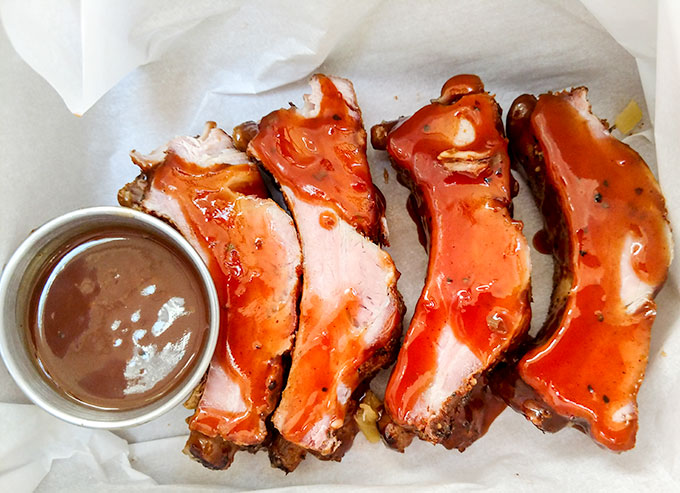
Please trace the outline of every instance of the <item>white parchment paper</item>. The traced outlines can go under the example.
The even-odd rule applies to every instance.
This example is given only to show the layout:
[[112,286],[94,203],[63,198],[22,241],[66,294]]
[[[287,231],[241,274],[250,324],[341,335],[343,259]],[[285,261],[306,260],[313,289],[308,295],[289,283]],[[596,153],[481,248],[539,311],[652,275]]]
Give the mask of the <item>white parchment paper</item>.
[[[199,133],[205,120],[214,120],[225,129],[293,102],[300,103],[308,75],[317,70],[353,80],[367,128],[381,120],[411,114],[437,94],[444,81],[456,73],[478,73],[506,111],[516,95],[587,84],[595,113],[612,121],[633,97],[646,114],[636,136],[626,138],[658,172],[674,224],[680,216],[680,174],[675,163],[680,153],[678,110],[680,96],[680,3],[674,1],[556,0],[418,1],[222,2],[136,1],[78,1],[0,0],[0,109],[0,266],[32,228],[59,214],[80,207],[114,203],[117,190],[137,173],[126,154],[134,148],[147,152],[175,135]],[[675,261],[669,281],[659,297],[647,375],[639,396],[640,427],[636,449],[619,455],[598,448],[585,436],[571,429],[546,436],[509,409],[498,418],[487,435],[461,454],[417,440],[401,455],[359,438],[340,464],[308,459],[289,476],[270,468],[266,454],[237,454],[234,465],[226,472],[210,472],[181,454],[186,434],[186,410],[179,408],[148,424],[116,433],[82,429],[57,421],[29,403],[0,364],[0,491],[63,490],[73,491],[219,488],[226,491],[273,488],[333,490],[464,490],[665,491],[680,487],[680,431],[676,416],[680,384],[680,330],[678,296],[679,263]],[[385,192],[393,256],[402,275],[399,286],[408,305],[407,322],[422,285],[427,259],[404,207],[408,192],[398,184],[384,154],[368,150],[375,183]],[[534,328],[541,325],[548,302],[552,264],[550,258],[533,252]],[[529,239],[541,221],[524,186],[514,206]],[[386,381],[386,371],[372,384],[379,392]],[[654,108],[654,128],[648,116]]]

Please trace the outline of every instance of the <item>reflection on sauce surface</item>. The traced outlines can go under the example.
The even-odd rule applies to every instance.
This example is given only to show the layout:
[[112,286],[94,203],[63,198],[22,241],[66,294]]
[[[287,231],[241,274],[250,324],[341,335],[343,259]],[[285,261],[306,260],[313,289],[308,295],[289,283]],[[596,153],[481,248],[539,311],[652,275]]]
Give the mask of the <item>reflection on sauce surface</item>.
[[112,228],[84,234],[74,239],[49,261],[32,293],[28,327],[38,365],[50,381],[66,394],[83,403],[103,409],[133,409],[147,404],[163,396],[182,380],[192,369],[208,334],[209,310],[204,289],[198,274],[182,253],[139,230],[126,228]]
[[636,152],[610,135],[600,121],[589,112],[584,89],[576,89],[572,93],[546,94],[540,96],[530,117],[516,125],[530,125],[545,159],[545,170],[533,169],[528,171],[545,173],[547,183],[552,184],[564,216],[564,221],[546,221],[546,228],[553,238],[559,238],[562,232],[555,229],[560,224],[564,225],[569,246],[565,253],[557,252],[558,258],[574,275],[561,319],[553,321],[555,333],[523,358],[519,366],[521,378],[538,391],[542,398],[561,415],[587,422],[594,439],[613,450],[626,450],[634,445],[637,422],[636,395],[646,366],[651,326],[656,314],[653,297],[664,281],[670,260],[669,229],[665,217],[664,199],[650,170]]

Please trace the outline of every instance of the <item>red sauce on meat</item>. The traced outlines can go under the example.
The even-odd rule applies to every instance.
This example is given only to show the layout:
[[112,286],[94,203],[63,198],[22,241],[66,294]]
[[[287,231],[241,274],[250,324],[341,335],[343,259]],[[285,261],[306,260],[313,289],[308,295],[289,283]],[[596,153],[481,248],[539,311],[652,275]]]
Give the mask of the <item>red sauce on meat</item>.
[[451,78],[446,82],[442,88],[440,97],[438,102],[445,104],[447,104],[460,95],[469,94],[481,94],[485,93],[483,84],[478,76],[469,74],[461,74]]
[[392,348],[398,338],[398,324],[401,317],[399,300],[395,288],[397,274],[390,257],[369,240],[378,241],[380,234],[383,198],[372,182],[366,156],[366,136],[359,111],[354,105],[351,84],[347,81],[346,99],[340,91],[342,80],[316,75],[311,84],[320,86],[320,94],[315,90],[311,97],[317,100],[318,115],[305,117],[295,109],[278,110],[263,118],[259,126],[259,134],[249,143],[249,152],[260,160],[281,186],[297,224],[304,255],[304,276],[299,325],[291,367],[282,397],[272,421],[285,440],[325,456],[340,457],[351,441],[353,426],[351,415],[356,404],[356,391],[362,381],[369,377],[392,356]]
[[330,78],[318,74],[322,97],[317,107],[318,115],[307,118],[295,108],[277,110],[264,117],[260,123],[260,129],[267,128],[266,132],[261,132],[252,140],[250,145],[256,147],[261,161],[267,162],[267,168],[281,185],[296,190],[296,194],[317,203],[333,207],[342,218],[362,233],[372,238],[377,238],[380,217],[382,213],[376,190],[371,180],[370,169],[366,159],[366,134],[363,128],[359,108],[349,106],[346,100]]
[[[569,93],[541,95],[531,117],[531,125],[543,151],[546,167],[546,180],[555,185],[563,211],[570,245],[568,262],[573,270],[573,282],[565,310],[552,337],[524,357],[519,366],[521,378],[538,391],[543,399],[560,414],[587,422],[593,437],[602,444],[614,450],[626,450],[634,445],[637,422],[636,395],[646,366],[651,326],[656,314],[654,301],[646,300],[629,313],[620,292],[641,282],[649,285],[649,297],[664,283],[670,258],[668,225],[665,220],[664,200],[650,170],[636,152],[610,135],[598,120],[573,105]],[[629,278],[622,278],[622,268],[628,271]]]
[[308,434],[313,427],[328,420],[331,424],[331,429],[337,429],[343,424],[346,416],[347,402],[353,389],[361,382],[361,376],[356,370],[365,359],[365,345],[362,334],[354,334],[347,328],[354,326],[353,321],[359,311],[360,301],[354,289],[348,289],[339,300],[334,300],[334,307],[329,307],[328,302],[314,295],[304,304],[310,308],[301,314],[299,325],[309,327],[325,327],[322,331],[300,331],[296,345],[305,349],[304,356],[300,363],[305,375],[304,381],[297,377],[289,394],[306,399],[294,407],[288,402],[285,426],[285,438],[294,443],[304,443]]
[[267,436],[262,417],[271,413],[281,387],[282,369],[276,362],[284,347],[289,347],[296,320],[294,315],[281,306],[277,312],[267,300],[272,300],[276,290],[286,279],[281,279],[280,261],[287,257],[285,249],[269,231],[270,224],[253,222],[259,216],[247,213],[253,198],[241,196],[239,192],[263,198],[267,196],[263,183],[255,166],[251,164],[211,166],[209,170],[185,161],[170,153],[165,162],[154,170],[151,186],[170,196],[181,206],[183,215],[195,237],[189,239],[202,255],[214,280],[221,307],[221,327],[212,365],[219,363],[229,379],[239,385],[246,409],[231,412],[199,405],[190,422],[190,428],[212,437],[218,434],[225,438],[245,445],[259,443]]
[[[440,100],[447,102],[452,98],[451,88],[464,95],[450,105],[435,103],[424,107],[389,133],[387,147],[395,166],[408,171],[430,217],[430,260],[427,280],[386,392],[386,404],[395,418],[406,420],[409,412],[431,384],[441,356],[439,344],[444,330],[451,330],[456,339],[463,342],[486,366],[524,326],[529,308],[525,281],[529,267],[526,243],[521,234],[521,223],[513,222],[506,209],[510,202],[512,181],[506,141],[501,132],[497,105],[490,94],[477,92],[482,82],[474,76],[454,77],[445,85]],[[453,171],[438,159],[440,153],[452,149],[489,156],[488,167],[478,173]],[[467,142],[454,141],[463,119],[468,122],[475,136]]]

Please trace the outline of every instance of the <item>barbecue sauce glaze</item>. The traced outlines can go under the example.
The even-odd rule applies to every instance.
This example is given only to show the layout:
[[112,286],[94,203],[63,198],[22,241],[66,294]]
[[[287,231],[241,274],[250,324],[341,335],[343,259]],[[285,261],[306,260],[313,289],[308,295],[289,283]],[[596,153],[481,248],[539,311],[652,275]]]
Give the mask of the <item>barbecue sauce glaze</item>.
[[[347,100],[329,77],[318,75],[322,98],[317,102],[318,114],[308,118],[296,110],[274,111],[260,121],[260,128],[268,128],[266,133],[260,132],[251,143],[257,148],[262,161],[270,164],[270,170],[281,186],[293,190],[307,201],[333,208],[338,215],[361,233],[373,239],[380,237],[380,219],[383,213],[384,199],[371,180],[370,169],[366,159],[366,140],[359,107],[350,107]],[[326,218],[320,218],[321,223],[326,222]]]
[[[273,421],[285,439],[327,456],[335,452],[339,458],[351,441],[351,436],[342,438],[341,427],[348,433],[354,428],[352,417],[354,402],[351,395],[369,375],[392,358],[402,306],[394,289],[397,275],[390,257],[369,242],[371,254],[338,260],[332,256],[346,249],[339,246],[330,253],[321,270],[318,265],[306,267],[301,305],[300,321],[289,379]],[[258,158],[281,186],[295,216],[319,214],[314,227],[297,218],[306,263],[313,254],[304,248],[320,248],[312,242],[332,237],[337,241],[353,240],[355,232],[341,233],[347,225],[375,242],[382,240],[383,202],[381,194],[372,182],[366,156],[366,137],[359,108],[354,104],[354,95],[344,94],[342,86],[335,84],[332,78],[319,74],[314,77],[321,91],[305,98],[313,99],[315,110],[312,114],[308,108],[278,110],[264,117],[259,124],[259,132],[250,142],[249,151]],[[329,272],[326,265],[337,261],[347,273],[361,270],[360,275],[371,277],[365,284],[386,283],[381,288],[365,287],[361,277],[346,279],[344,273]],[[384,306],[368,308],[361,292],[362,287],[367,292],[376,292]],[[344,289],[332,295],[320,288],[326,281],[332,286],[338,281]],[[319,430],[326,430],[328,436],[320,437]],[[375,321],[385,316],[381,326]]]
[[226,402],[201,402],[189,422],[190,429],[212,437],[219,436],[242,445],[260,444],[268,434],[263,419],[271,413],[283,384],[280,355],[289,349],[297,318],[288,303],[281,302],[288,280],[289,270],[281,266],[290,255],[281,239],[282,231],[273,231],[266,214],[258,212],[264,205],[267,194],[264,184],[255,166],[251,164],[219,164],[206,168],[187,161],[169,152],[164,162],[153,170],[149,179],[151,188],[170,196],[178,205],[192,235],[190,241],[204,259],[214,281],[221,307],[219,336],[211,367],[219,366],[228,383],[220,394]]
[[590,111],[583,87],[570,92],[541,95],[538,99],[525,95],[514,101],[508,121],[508,131],[520,164],[524,167],[544,215],[547,244],[552,245],[564,285],[555,288],[553,313],[534,348],[519,363],[519,375],[555,411],[588,431],[599,444],[614,450],[625,450],[634,447],[637,425],[636,395],[646,367],[651,325],[657,312],[653,297],[666,278],[671,252],[664,200],[657,183],[646,164],[635,151],[609,134],[606,128]]
[[[529,266],[527,245],[521,233],[521,223],[513,221],[507,213],[514,185],[497,105],[476,76],[455,76],[445,84],[440,97],[391,129],[386,139],[386,147],[397,170],[406,176],[418,198],[420,214],[426,214],[429,237],[430,260],[427,279],[386,391],[386,406],[397,422],[407,424],[419,419],[410,415],[433,384],[438,367],[455,358],[455,354],[447,355],[442,342],[454,338],[463,343],[480,360],[480,366],[488,366],[525,328],[530,307],[526,289]],[[450,167],[446,163],[447,150],[461,158]],[[476,165],[486,157],[487,166],[480,169]]]

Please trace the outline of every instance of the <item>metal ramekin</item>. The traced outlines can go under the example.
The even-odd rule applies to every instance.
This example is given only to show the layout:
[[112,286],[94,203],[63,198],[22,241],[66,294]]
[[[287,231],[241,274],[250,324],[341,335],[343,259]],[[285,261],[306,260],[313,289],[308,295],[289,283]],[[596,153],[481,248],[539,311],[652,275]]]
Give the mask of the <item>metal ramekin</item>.
[[[0,322],[0,355],[16,383],[33,402],[51,414],[73,424],[94,428],[114,429],[137,425],[158,417],[182,402],[199,382],[207,369],[217,342],[219,327],[219,304],[214,284],[207,268],[199,255],[187,241],[169,225],[149,215],[130,209],[118,207],[96,207],[74,211],[53,219],[33,232],[19,247],[9,260],[0,279],[0,304],[2,311]],[[110,226],[132,226],[165,240],[179,249],[191,263],[198,273],[208,298],[210,321],[208,336],[193,370],[172,390],[160,399],[137,409],[120,411],[102,410],[87,406],[69,398],[53,387],[38,369],[27,339],[26,316],[32,287],[46,260],[70,239],[88,231]]]

